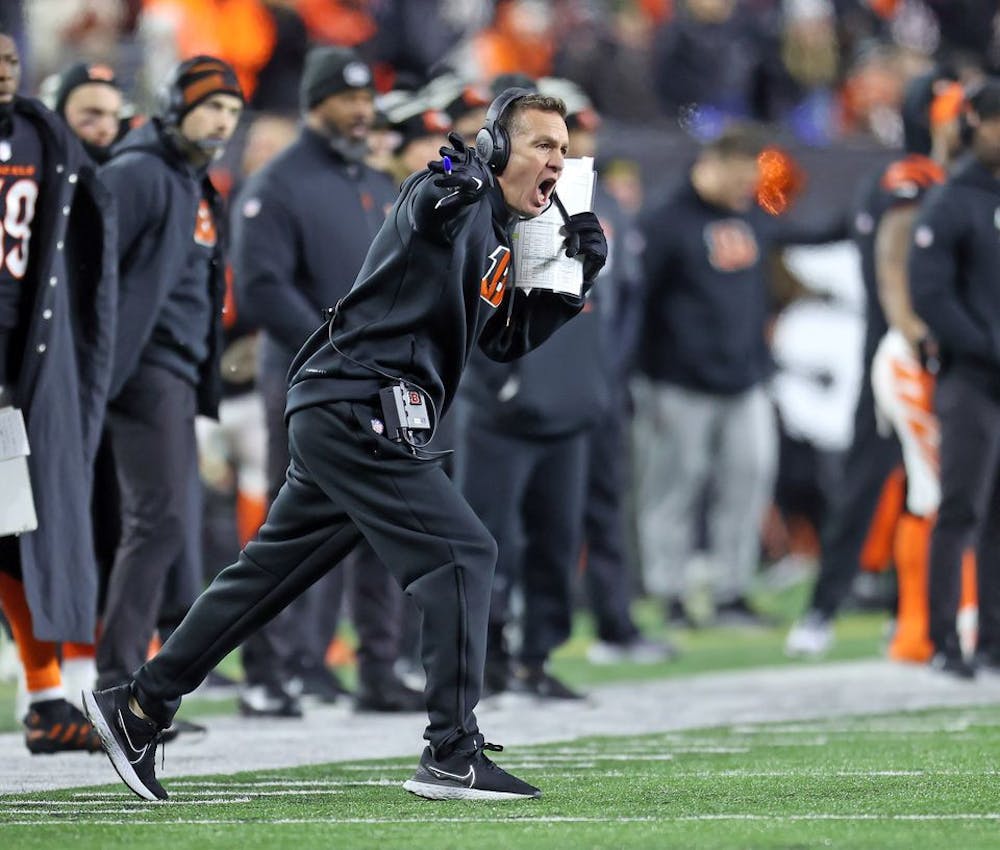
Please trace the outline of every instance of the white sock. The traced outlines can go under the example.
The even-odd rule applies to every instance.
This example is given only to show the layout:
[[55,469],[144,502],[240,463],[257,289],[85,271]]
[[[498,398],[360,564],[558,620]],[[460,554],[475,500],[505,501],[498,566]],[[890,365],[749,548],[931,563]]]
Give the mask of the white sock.
[[153,720],[144,712],[134,696],[130,696],[128,705],[133,714],[143,719],[151,721]]
[[65,690],[62,684],[57,686],[37,691],[33,691],[28,694],[30,704],[33,705],[42,702],[59,699],[65,699]]
[[64,660],[62,664],[62,672],[63,684],[67,694],[67,699],[79,708],[83,709],[82,702],[82,691],[92,691],[96,687],[97,673],[95,659],[83,657]]

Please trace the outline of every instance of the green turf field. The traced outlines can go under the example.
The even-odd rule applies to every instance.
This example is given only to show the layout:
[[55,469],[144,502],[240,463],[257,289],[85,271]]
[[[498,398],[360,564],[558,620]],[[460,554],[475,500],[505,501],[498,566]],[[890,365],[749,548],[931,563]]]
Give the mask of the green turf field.
[[432,803],[413,798],[398,786],[413,770],[413,759],[351,763],[168,782],[172,800],[159,804],[142,803],[120,786],[4,798],[0,819],[0,847],[22,850],[41,848],[175,850],[277,848],[512,848],[814,848],[996,848],[1000,842],[1000,797],[996,756],[1000,749],[1000,717],[995,709],[979,708],[820,721],[740,726],[642,737],[584,739],[568,744],[515,748],[504,753],[500,761],[545,791],[540,801],[498,804]]

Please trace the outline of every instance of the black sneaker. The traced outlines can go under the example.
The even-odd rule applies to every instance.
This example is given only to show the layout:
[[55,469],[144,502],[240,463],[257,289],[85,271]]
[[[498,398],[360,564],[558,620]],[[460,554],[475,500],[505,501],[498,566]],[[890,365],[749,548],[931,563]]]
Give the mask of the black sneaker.
[[289,675],[294,685],[288,689],[294,695],[314,698],[324,703],[334,703],[340,698],[350,696],[350,692],[342,683],[336,673],[323,663],[317,663],[304,659],[298,659],[289,666]]
[[532,665],[514,665],[508,688],[511,693],[527,694],[542,699],[567,700],[584,700],[584,695],[572,689],[554,676],[547,672],[544,667]]
[[381,668],[375,673],[370,672],[359,675],[355,696],[355,710],[361,712],[411,712],[424,711],[426,706],[423,692],[408,686],[396,675],[391,666]]
[[70,751],[98,752],[102,750],[101,741],[91,722],[73,705],[62,698],[33,703],[23,721],[25,728],[25,742],[28,750],[33,754],[51,754]]
[[445,758],[438,760],[433,757],[430,747],[425,748],[414,776],[403,784],[404,789],[418,796],[434,800],[521,800],[538,798],[542,795],[539,789],[516,778],[495,764],[485,755],[484,750],[502,752],[503,746],[483,742],[481,736],[477,736],[477,747],[473,752],[455,752]]
[[976,675],[976,668],[966,660],[960,652],[939,651],[934,654],[929,663],[931,669],[964,680],[973,680]]
[[207,727],[201,724],[175,718],[172,722],[170,726],[160,731],[159,736],[160,743],[164,744],[172,742],[180,736],[184,735],[186,739],[194,735],[204,736],[207,732]]
[[129,707],[131,695],[130,684],[125,684],[104,690],[83,692],[84,707],[116,771],[125,784],[141,798],[151,801],[167,799],[168,794],[155,777],[155,751],[160,740],[158,727],[152,721],[136,716]]
[[729,602],[717,605],[712,624],[716,626],[746,628],[771,628],[778,625],[777,621],[753,609],[746,597],[740,597]]
[[297,719],[304,717],[301,702],[298,697],[290,693],[282,687],[273,685],[248,685],[242,691],[238,700],[238,709],[240,714],[245,717],[264,717]]

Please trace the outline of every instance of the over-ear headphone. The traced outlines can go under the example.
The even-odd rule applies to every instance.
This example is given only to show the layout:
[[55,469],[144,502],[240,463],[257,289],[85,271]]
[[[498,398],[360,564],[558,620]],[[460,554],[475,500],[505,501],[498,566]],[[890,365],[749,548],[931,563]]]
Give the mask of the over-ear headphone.
[[507,131],[500,122],[506,110],[516,101],[535,92],[527,88],[513,87],[503,91],[489,106],[483,127],[476,136],[476,150],[481,159],[497,174],[501,174],[506,166],[510,156],[510,139]]
[[243,99],[239,83],[234,71],[229,64],[217,58],[206,55],[199,55],[183,61],[174,66],[157,92],[156,112],[165,124],[175,126],[179,125],[183,117],[192,107],[195,101],[203,99],[204,90],[221,91],[229,91]]

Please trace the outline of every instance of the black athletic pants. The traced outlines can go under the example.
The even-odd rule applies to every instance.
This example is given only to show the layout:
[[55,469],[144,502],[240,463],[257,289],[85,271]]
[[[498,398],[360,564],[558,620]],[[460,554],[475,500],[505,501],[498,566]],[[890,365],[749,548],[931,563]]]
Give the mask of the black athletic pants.
[[[490,636],[499,635],[509,618],[509,599],[512,588],[520,582],[524,595],[523,639],[517,655],[525,665],[543,665],[553,650],[569,638],[572,621],[573,582],[580,552],[586,467],[586,431],[547,439],[510,436],[470,421],[466,431],[462,490],[473,509],[500,544],[490,615]],[[492,644],[491,654],[502,649]]]
[[810,607],[827,618],[832,618],[844,602],[860,569],[860,556],[885,482],[891,471],[901,463],[901,452],[896,438],[880,436],[876,426],[874,401],[870,379],[872,355],[865,355],[862,381],[855,414],[853,439],[844,459],[839,485],[833,491],[820,533],[821,557],[819,572]]
[[939,376],[935,391],[935,407],[940,425],[940,458],[941,502],[931,540],[930,557],[930,633],[936,649],[953,652],[959,649],[956,620],[961,588],[961,560],[966,549],[975,545],[977,552],[977,572],[979,649],[1000,656],[1000,393],[990,393],[961,373],[947,372]]
[[104,608],[102,632],[97,648],[98,685],[105,688],[123,682],[145,660],[149,642],[158,622],[168,575],[172,568],[189,561],[189,536],[198,536],[196,527],[192,528],[190,502],[197,473],[197,454],[195,432],[196,388],[163,367],[141,364],[109,408],[108,421],[121,504],[121,535],[108,586]]
[[633,597],[632,574],[628,569],[625,555],[623,499],[626,451],[624,436],[624,407],[616,407],[587,433],[587,487],[584,517],[584,535],[586,546],[586,565],[584,575],[588,599],[595,618],[598,638],[613,643],[626,643],[636,638],[640,632],[631,618],[630,605]]
[[[293,602],[275,618],[249,637],[243,644],[242,660],[247,683],[278,686],[296,672],[296,663],[306,667],[324,664],[326,648],[338,629],[344,591],[347,586],[352,617],[359,639],[358,653],[359,675],[391,666],[399,656],[403,598],[398,585],[367,543],[362,542],[346,564],[350,575],[341,569],[329,575]],[[273,502],[284,483],[289,463],[288,433],[284,420],[287,392],[287,368],[262,363],[259,374],[258,387],[264,403],[267,433],[267,470],[269,501]]]
[[168,725],[183,695],[193,690],[226,654],[334,567],[364,538],[423,612],[422,659],[427,676],[425,695],[430,720],[425,736],[440,757],[467,743],[478,730],[473,710],[481,695],[490,594],[497,550],[496,543],[437,463],[417,460],[402,447],[373,432],[371,421],[379,414],[368,404],[343,402],[305,409],[292,415],[289,426],[290,465],[286,479],[256,539],[246,545],[237,562],[220,573],[158,653],[135,674],[135,693],[144,710],[160,725]]

